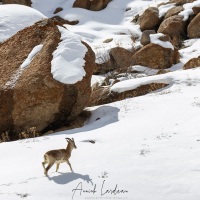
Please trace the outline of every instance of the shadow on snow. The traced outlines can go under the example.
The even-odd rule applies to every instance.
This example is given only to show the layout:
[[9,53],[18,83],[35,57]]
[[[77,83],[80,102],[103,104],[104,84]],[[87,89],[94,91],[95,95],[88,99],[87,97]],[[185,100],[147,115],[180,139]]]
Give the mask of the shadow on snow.
[[49,135],[49,136],[53,136],[63,134],[74,134],[80,132],[85,132],[94,130],[116,122],[120,119],[118,119],[118,114],[120,110],[119,108],[111,106],[105,105],[107,106],[101,106],[97,108],[98,109],[92,111],[92,115],[91,118],[85,123],[87,124],[80,128],[77,128],[60,132]]
[[53,181],[58,184],[67,184],[78,179],[83,179],[81,180],[88,182],[86,183],[91,183],[93,185],[92,179],[88,176],[90,175],[84,175],[77,173],[65,173],[57,172],[60,174],[57,176],[49,177],[47,178],[51,181]]

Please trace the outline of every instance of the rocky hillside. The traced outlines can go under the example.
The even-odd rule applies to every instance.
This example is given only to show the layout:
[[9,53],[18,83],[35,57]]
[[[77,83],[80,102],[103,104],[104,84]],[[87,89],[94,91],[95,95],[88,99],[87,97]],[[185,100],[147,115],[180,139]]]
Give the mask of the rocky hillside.
[[79,116],[86,106],[101,105],[132,97],[140,96],[167,86],[167,82],[153,82],[141,85],[136,88],[121,92],[112,90],[113,85],[126,80],[167,73],[178,70],[183,70],[198,67],[200,62],[198,57],[200,53],[197,49],[200,35],[199,24],[200,1],[172,0],[168,1],[164,0],[153,2],[126,0],[122,2],[118,0],[85,1],[73,0],[59,1],[19,0],[2,0],[0,7],[0,17],[2,26],[0,26],[0,54],[1,60],[0,95],[0,132],[4,135],[8,132],[10,139],[18,139],[18,133],[27,130],[31,127],[35,127],[40,134],[53,131],[63,126],[67,126]]

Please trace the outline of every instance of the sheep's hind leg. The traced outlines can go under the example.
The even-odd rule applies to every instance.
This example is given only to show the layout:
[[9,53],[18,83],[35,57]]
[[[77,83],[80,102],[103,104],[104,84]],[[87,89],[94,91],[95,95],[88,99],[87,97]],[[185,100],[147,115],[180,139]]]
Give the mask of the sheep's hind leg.
[[52,167],[54,163],[49,163],[45,171],[45,175],[48,176],[48,170]]

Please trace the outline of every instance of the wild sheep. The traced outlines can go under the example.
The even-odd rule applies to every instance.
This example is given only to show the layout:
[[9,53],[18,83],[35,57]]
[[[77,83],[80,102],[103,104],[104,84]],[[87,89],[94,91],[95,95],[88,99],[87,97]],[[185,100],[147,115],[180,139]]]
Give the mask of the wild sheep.
[[[77,148],[75,144],[75,142],[73,138],[72,139],[68,138],[64,138],[67,140],[68,144],[66,149],[51,150],[45,153],[44,156],[44,162],[42,162],[42,164],[44,168],[44,173],[47,177],[48,175],[48,171],[56,162],[56,172],[58,171],[60,163],[67,162],[67,163],[73,173],[73,170],[69,161],[69,159],[71,156],[71,154],[72,150]],[[49,164],[48,165],[45,169],[45,164]]]

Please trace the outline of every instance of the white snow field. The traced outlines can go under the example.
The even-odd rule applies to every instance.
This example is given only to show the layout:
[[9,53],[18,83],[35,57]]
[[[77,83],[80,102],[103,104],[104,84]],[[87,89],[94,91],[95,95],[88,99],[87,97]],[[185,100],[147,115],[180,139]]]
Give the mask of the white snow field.
[[45,18],[46,18],[43,14],[36,10],[32,8],[26,6],[20,5],[10,4],[6,4],[8,5],[0,5],[0,42],[2,42],[9,38],[15,34],[19,31],[25,28],[25,27],[33,25],[36,22]]
[[[190,70],[175,72],[171,72],[170,74],[176,73],[176,81],[173,81],[168,87],[150,94],[88,109],[92,111],[92,116],[86,123],[84,127],[33,139],[28,139],[12,142],[2,143],[0,146],[1,168],[0,175],[0,198],[6,200],[26,198],[31,200],[42,199],[54,200],[75,199],[126,199],[147,200],[151,199],[158,200],[198,200],[200,197],[200,161],[199,157],[200,147],[199,121],[200,117],[200,68]],[[66,144],[65,137],[72,137],[76,140],[77,149],[73,150],[70,160],[75,173],[71,173],[67,164],[61,164],[59,172],[55,172],[55,165],[50,169],[48,178],[44,176],[42,167],[43,155],[46,151],[53,149],[65,148]],[[87,142],[89,140],[94,140],[95,144]]]
[[[78,200],[95,199],[146,200],[200,200],[200,122],[200,68],[185,70],[180,69],[189,59],[200,56],[199,46],[200,38],[184,41],[185,48],[180,49],[181,61],[169,69],[173,72],[161,75],[155,75],[158,71],[141,66],[132,66],[133,70],[141,71],[150,76],[125,81],[115,84],[111,89],[116,92],[121,92],[136,88],[145,84],[156,82],[170,84],[164,88],[143,96],[127,99],[117,102],[100,106],[88,108],[92,113],[91,118],[86,121],[84,127],[41,137],[10,142],[0,144],[0,200],[16,200],[20,199],[35,200]],[[156,1],[126,0],[113,0],[104,10],[96,12],[72,7],[74,0],[32,0],[32,7],[37,10],[22,6],[9,5],[9,13],[5,15],[4,5],[0,5],[0,42],[10,37],[18,31],[40,19],[54,16],[53,12],[58,6],[64,9],[58,15],[68,20],[79,20],[79,24],[74,26],[66,25],[67,29],[78,35],[92,47],[96,54],[97,62],[105,61],[108,52],[111,47],[120,46],[128,49],[140,47],[139,39],[141,32],[138,25],[131,23],[133,16],[141,13],[150,6],[157,5],[167,0]],[[74,173],[72,173],[66,163],[60,165],[59,172],[55,172],[55,165],[49,171],[49,177],[44,176],[42,164],[44,152],[54,149],[66,148],[67,143],[65,137],[73,137],[76,143],[77,149],[73,150],[70,160]],[[80,75],[72,78],[59,70],[59,80],[68,83],[81,79],[84,74],[84,61],[74,59],[70,64],[78,63]],[[65,42],[66,31],[60,30],[63,37],[58,49],[54,52],[56,56],[66,58],[65,48],[68,44],[75,48],[76,56],[79,50],[77,39],[74,46]],[[160,16],[164,15],[174,4],[160,7]],[[93,76],[91,83],[93,85],[103,80],[105,76]],[[191,10],[191,4],[185,5],[186,10],[182,14],[187,17]],[[161,43],[153,36],[152,41],[170,47],[168,43]],[[86,50],[82,49],[79,57],[83,58]],[[131,36],[138,37],[135,43],[131,40]],[[114,39],[109,43],[102,43],[106,39]],[[71,60],[61,60],[61,64],[66,63]],[[23,17],[23,13],[33,17]],[[33,53],[28,57],[30,62],[33,55]],[[91,139],[95,144],[90,143]],[[28,19],[28,24],[24,23]]]

